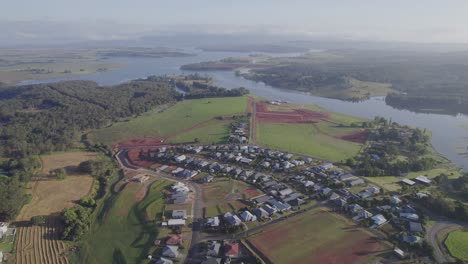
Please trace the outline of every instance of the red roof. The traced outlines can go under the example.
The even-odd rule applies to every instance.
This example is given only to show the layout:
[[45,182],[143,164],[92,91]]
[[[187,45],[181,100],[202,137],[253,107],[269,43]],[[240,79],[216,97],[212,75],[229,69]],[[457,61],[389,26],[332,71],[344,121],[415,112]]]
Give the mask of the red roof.
[[182,237],[179,235],[172,235],[174,236],[169,236],[166,241],[166,244],[172,245],[176,245],[181,243],[182,241]]
[[236,257],[239,255],[239,244],[237,243],[225,243],[225,256]]

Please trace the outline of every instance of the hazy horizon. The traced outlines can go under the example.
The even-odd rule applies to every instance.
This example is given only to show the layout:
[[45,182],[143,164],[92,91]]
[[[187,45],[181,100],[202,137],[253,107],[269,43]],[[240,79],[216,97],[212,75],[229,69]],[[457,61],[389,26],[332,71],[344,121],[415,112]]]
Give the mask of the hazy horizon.
[[314,38],[321,37],[368,41],[390,41],[424,43],[468,43],[468,18],[465,14],[468,9],[468,2],[459,0],[441,1],[432,0],[420,1],[373,1],[369,0],[351,1],[308,1],[304,0],[288,1],[263,0],[227,2],[202,0],[198,1],[158,1],[142,0],[137,2],[108,0],[97,1],[85,0],[72,3],[68,1],[49,0],[37,1],[19,0],[3,3],[0,24],[0,40],[15,44],[40,42],[41,39],[71,40],[75,41],[86,40],[103,40],[136,39],[145,35],[190,33],[197,34],[225,34],[256,33],[266,35],[291,36],[297,38]]

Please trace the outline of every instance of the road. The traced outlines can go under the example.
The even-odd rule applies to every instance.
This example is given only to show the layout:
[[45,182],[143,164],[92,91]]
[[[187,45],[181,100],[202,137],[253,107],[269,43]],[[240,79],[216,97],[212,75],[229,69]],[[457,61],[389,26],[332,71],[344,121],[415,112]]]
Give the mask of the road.
[[203,203],[201,195],[202,191],[200,186],[196,183],[191,181],[181,180],[166,173],[161,172],[157,172],[150,170],[140,168],[129,163],[126,155],[126,149],[118,152],[115,156],[120,168],[130,171],[134,171],[140,173],[144,173],[156,177],[167,179],[176,182],[181,182],[187,185],[192,191],[194,195],[192,203],[192,236],[190,244],[188,248],[190,248],[189,252],[186,258],[186,262],[188,262],[195,256],[198,251],[198,245],[201,240],[201,233],[200,235],[201,227],[200,220],[202,219],[203,213]]

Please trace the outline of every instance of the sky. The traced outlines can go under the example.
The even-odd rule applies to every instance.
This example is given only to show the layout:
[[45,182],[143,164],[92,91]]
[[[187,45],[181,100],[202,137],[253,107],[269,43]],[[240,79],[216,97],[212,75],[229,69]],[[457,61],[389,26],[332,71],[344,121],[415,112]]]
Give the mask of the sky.
[[[230,25],[229,29],[247,30],[251,28],[263,28],[278,34],[293,33],[308,35],[333,36],[370,40],[393,40],[419,42],[461,42],[468,43],[468,1],[464,0],[326,0],[322,1],[306,0],[140,0],[2,0],[1,8],[2,14],[0,21],[44,21],[84,23],[113,23],[139,25],[146,29],[163,30],[179,26],[189,30],[192,25]],[[222,27],[212,27],[222,32]]]

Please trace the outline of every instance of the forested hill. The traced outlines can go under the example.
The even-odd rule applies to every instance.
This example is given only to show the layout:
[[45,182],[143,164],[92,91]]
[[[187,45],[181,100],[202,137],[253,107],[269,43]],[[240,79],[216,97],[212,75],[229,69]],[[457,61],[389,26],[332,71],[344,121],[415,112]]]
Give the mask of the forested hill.
[[142,113],[157,105],[170,102],[176,99],[176,91],[166,82],[160,82],[142,80],[109,87],[99,87],[96,82],[86,81],[70,81],[47,84],[39,84],[16,87],[0,87],[0,119],[2,123],[1,138],[1,149],[3,154],[9,157],[21,157],[33,154],[37,154],[54,150],[63,150],[70,146],[80,131],[105,126],[120,118]]

